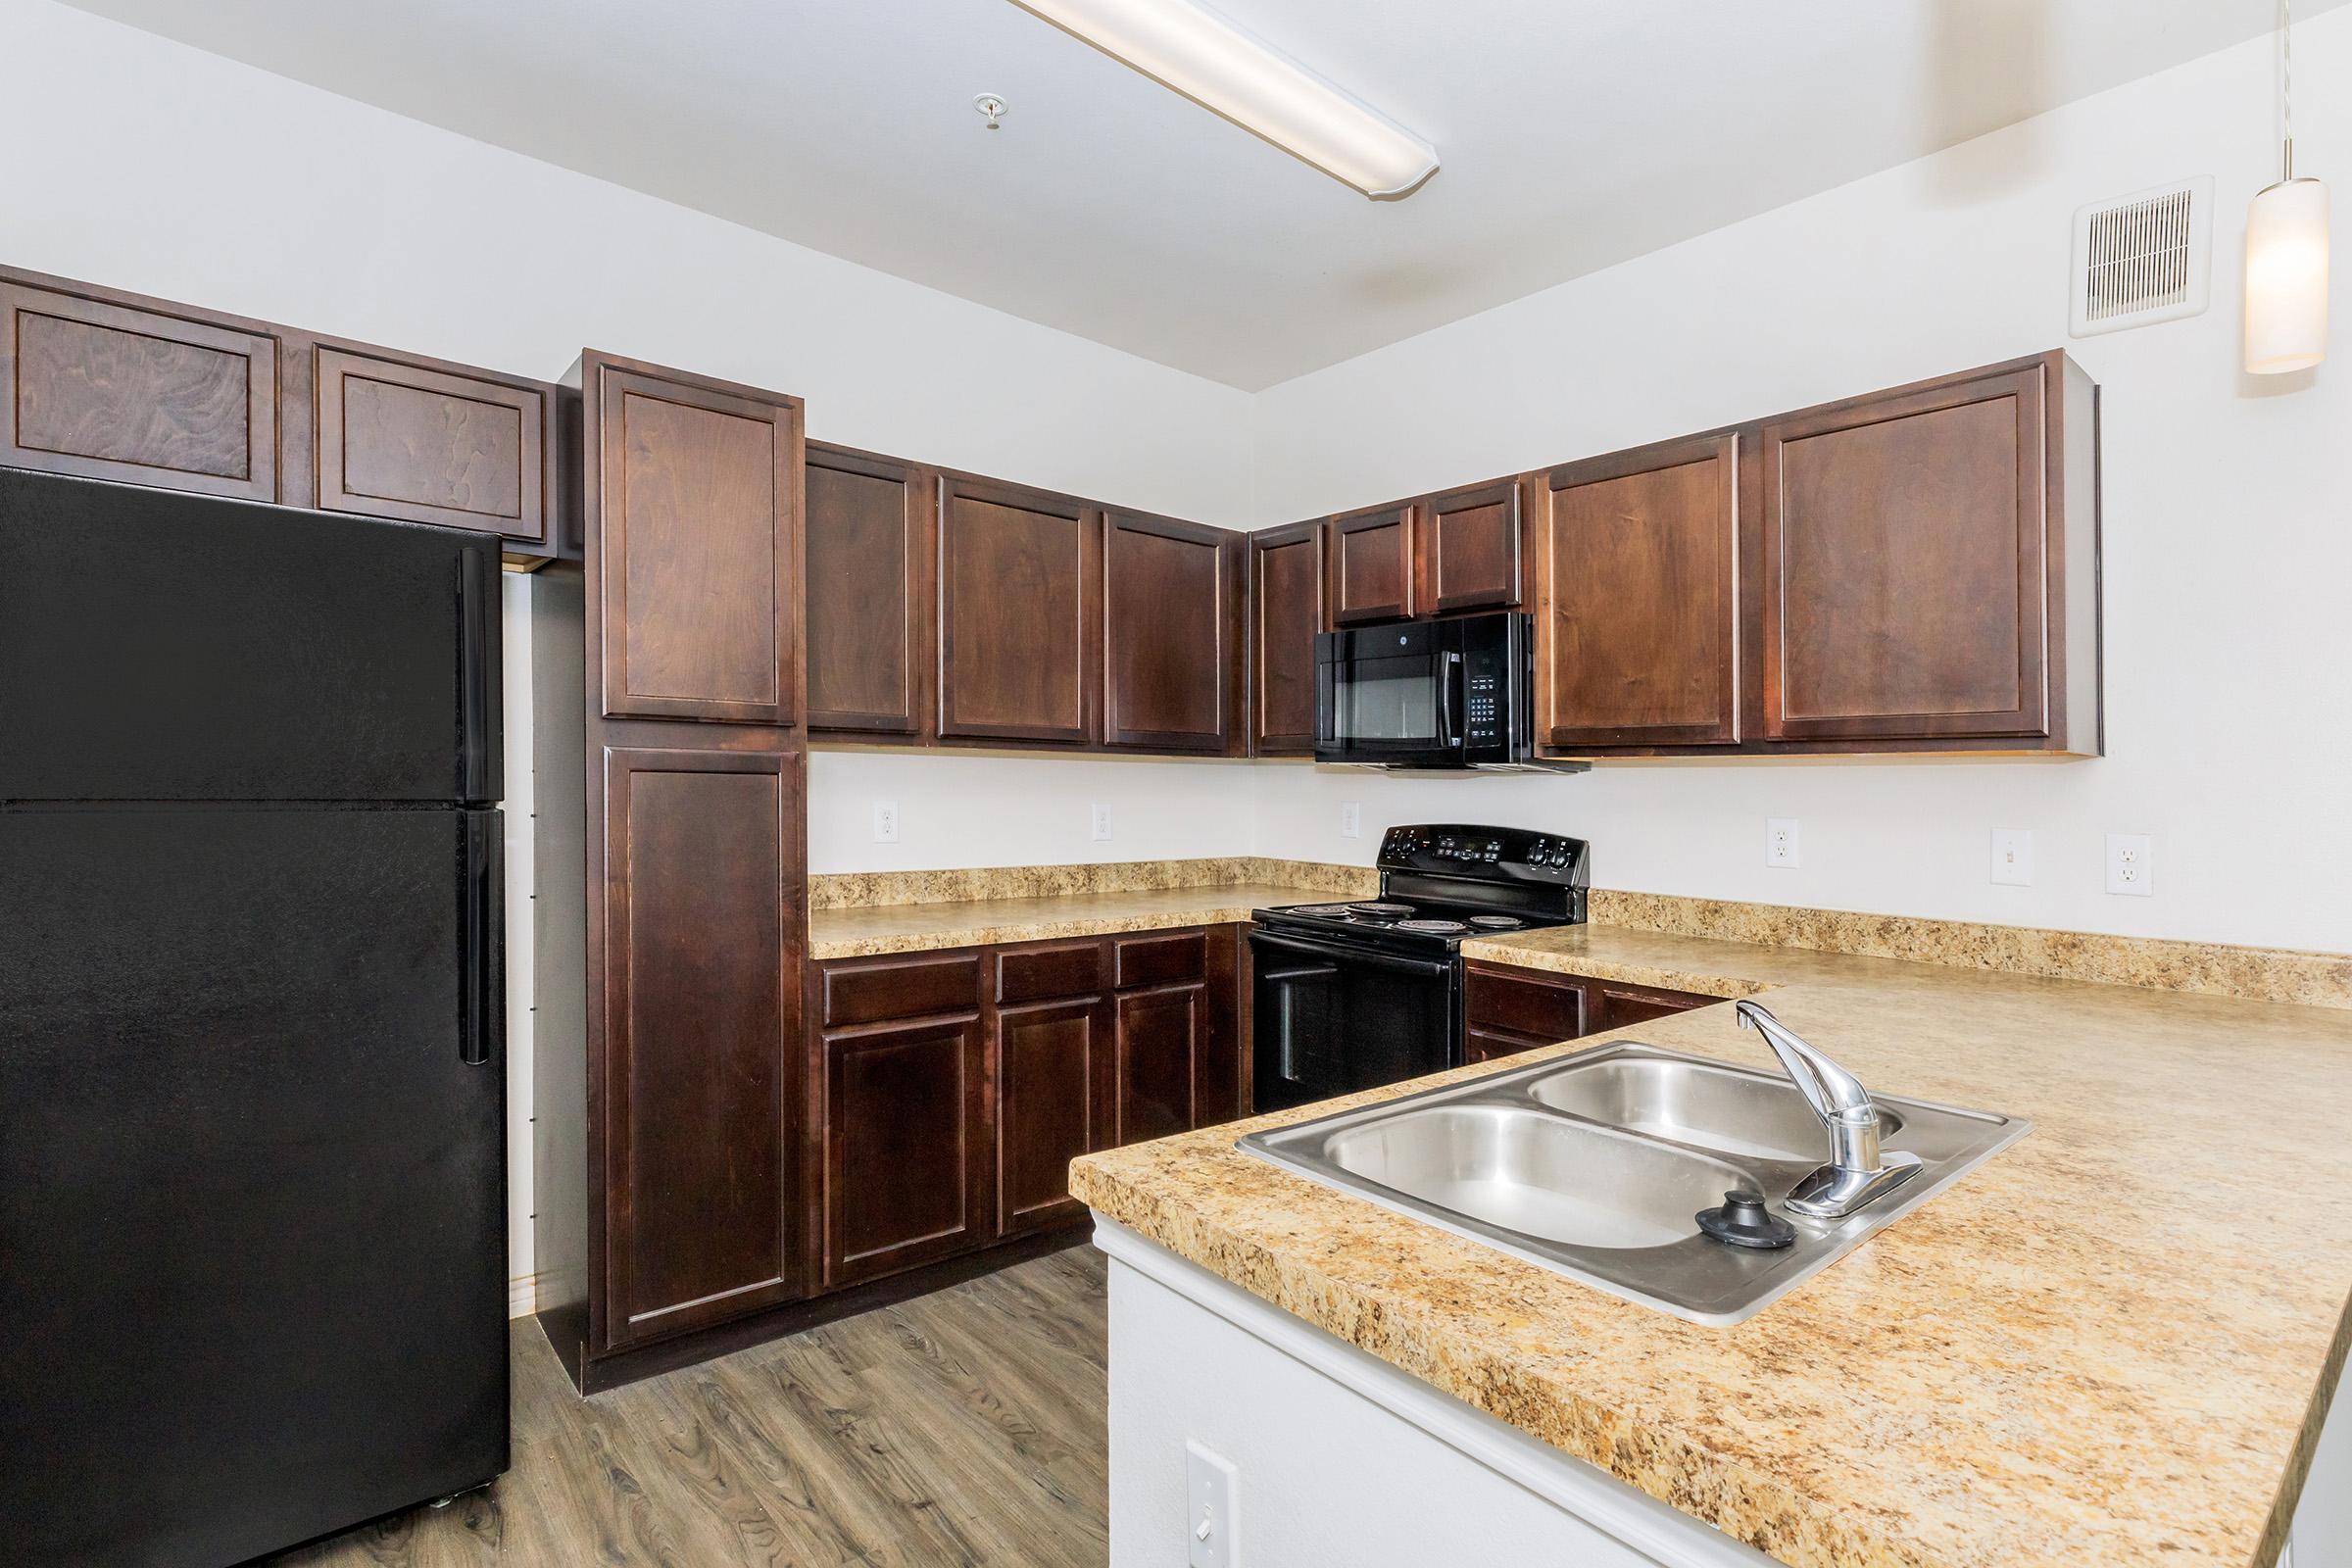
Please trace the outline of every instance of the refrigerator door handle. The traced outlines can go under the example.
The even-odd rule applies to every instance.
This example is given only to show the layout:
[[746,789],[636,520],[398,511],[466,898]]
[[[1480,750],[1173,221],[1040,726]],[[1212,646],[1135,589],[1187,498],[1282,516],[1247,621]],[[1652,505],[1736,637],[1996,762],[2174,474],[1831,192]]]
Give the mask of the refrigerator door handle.
[[470,802],[496,801],[503,797],[502,761],[498,741],[502,724],[500,606],[495,560],[489,549],[467,546],[458,555],[460,693],[459,799]]
[[467,1065],[484,1065],[502,1053],[505,1031],[503,812],[492,809],[464,812],[462,1008],[460,1053]]

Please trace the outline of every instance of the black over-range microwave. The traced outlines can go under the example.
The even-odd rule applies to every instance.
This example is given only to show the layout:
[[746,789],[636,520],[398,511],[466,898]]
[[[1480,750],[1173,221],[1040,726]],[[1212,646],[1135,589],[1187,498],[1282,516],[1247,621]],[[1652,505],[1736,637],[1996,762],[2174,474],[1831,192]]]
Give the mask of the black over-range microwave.
[[1388,622],[1324,632],[1317,637],[1317,761],[1419,769],[1511,769],[1581,770],[1588,764],[1541,760],[1535,757],[1533,621],[1525,612],[1497,612],[1436,620]]

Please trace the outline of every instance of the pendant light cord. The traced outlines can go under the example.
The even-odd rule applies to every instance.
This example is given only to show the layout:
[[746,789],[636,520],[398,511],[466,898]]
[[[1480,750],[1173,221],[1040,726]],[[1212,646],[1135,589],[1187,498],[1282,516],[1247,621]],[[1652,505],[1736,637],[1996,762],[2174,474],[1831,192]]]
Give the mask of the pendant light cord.
[[2292,61],[2291,32],[2292,24],[2291,0],[2281,0],[2281,33],[2283,120],[2282,158],[2282,180],[2292,181],[2293,176]]

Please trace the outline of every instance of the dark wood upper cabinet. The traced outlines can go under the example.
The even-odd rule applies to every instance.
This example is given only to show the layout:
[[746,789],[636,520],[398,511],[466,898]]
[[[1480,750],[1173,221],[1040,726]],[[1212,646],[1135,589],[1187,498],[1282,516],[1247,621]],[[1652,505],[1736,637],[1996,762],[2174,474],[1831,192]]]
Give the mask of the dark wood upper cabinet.
[[1316,726],[1316,687],[1315,637],[1324,627],[1323,525],[1311,522],[1249,534],[1250,562],[1250,666],[1251,753],[1257,756],[1311,755]]
[[995,1013],[993,1052],[998,1118],[995,1235],[1009,1236],[1079,1218],[1084,1209],[1068,1194],[1068,1164],[1076,1157],[1110,1146],[1116,1136],[1111,1106],[1115,1083],[1110,1014],[1101,994],[1000,1008]]
[[1076,499],[952,474],[942,478],[939,528],[939,727],[942,737],[1085,745],[1096,739],[1100,699],[1101,524],[1094,509]]
[[2034,740],[2052,734],[2051,608],[2063,602],[2062,573],[2092,568],[2053,548],[2052,517],[2064,510],[2050,377],[2069,368],[2060,355],[2040,361],[1849,401],[1769,421],[1760,429],[1760,732],[1772,740]]
[[799,1147],[798,1081],[786,1041],[799,1039],[803,763],[798,755],[611,748],[604,751],[606,884],[603,948],[617,959],[602,965],[605,1257],[597,1348],[612,1349],[742,1315],[804,1295],[803,1223],[793,1150]]
[[603,714],[609,717],[670,717],[773,725],[794,723],[798,708],[796,639],[801,589],[802,414],[798,400],[590,353],[581,361],[582,393],[597,410],[584,501],[593,544],[591,590],[600,596]]
[[1198,524],[1110,510],[1102,523],[1103,740],[1106,746],[1164,751],[1226,752],[1234,736],[1241,660],[1242,536]]
[[806,550],[808,727],[878,737],[923,738],[934,726],[933,686],[935,476],[929,470],[898,460],[811,442],[806,448]]
[[312,504],[320,509],[487,531],[521,544],[548,542],[548,455],[555,450],[555,398],[543,384],[320,343],[313,348],[313,391],[316,413],[316,484]]
[[0,277],[0,464],[271,503],[279,500],[280,336],[263,325],[123,296]]
[[978,1015],[969,1013],[826,1034],[821,1041],[823,1286],[830,1290],[918,1265],[982,1243],[989,1231],[984,1086],[985,1044]]
[[1326,545],[1330,616],[1335,626],[1413,616],[1416,612],[1413,509],[1408,503],[1336,517],[1328,521]]
[[1524,602],[1523,575],[1524,533],[1521,489],[1517,480],[1502,480],[1429,498],[1417,504],[1416,563],[1420,577],[1419,603],[1424,613],[1483,608],[1515,608]]
[[1601,748],[1722,745],[1739,740],[1735,652],[1738,642],[1739,439],[1728,432],[1617,454],[1556,468],[1541,480],[1537,536],[1538,741],[1546,750],[1576,752]]

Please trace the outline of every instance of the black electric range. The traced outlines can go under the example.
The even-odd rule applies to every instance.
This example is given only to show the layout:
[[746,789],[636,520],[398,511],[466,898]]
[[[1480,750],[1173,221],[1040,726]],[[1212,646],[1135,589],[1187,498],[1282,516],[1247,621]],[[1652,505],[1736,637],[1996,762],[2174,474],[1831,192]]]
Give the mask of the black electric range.
[[1297,1105],[1458,1065],[1463,1052],[1461,941],[1585,920],[1591,847],[1582,840],[1519,829],[1435,824],[1393,828],[1379,854],[1380,891],[1376,899],[1271,907],[1254,911],[1251,927],[1253,1107],[1260,1111]]

